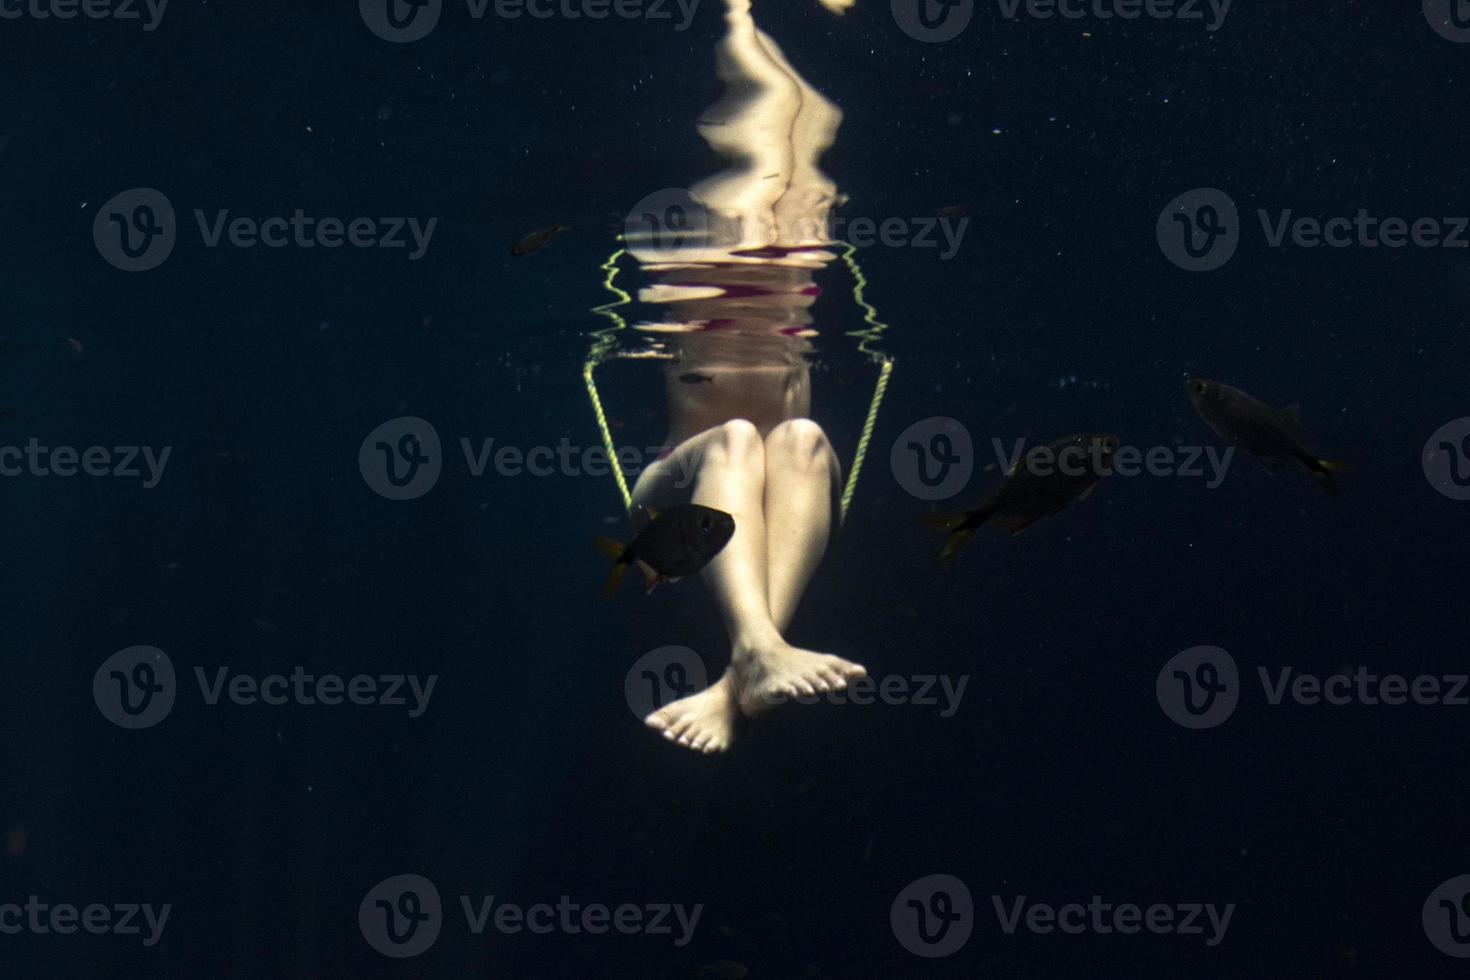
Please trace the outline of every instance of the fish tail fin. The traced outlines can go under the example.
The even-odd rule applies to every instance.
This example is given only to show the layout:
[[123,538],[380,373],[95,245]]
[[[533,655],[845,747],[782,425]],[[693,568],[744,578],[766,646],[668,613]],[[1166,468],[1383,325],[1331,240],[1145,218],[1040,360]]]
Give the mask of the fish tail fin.
[[926,515],[921,519],[925,525],[947,532],[947,538],[940,555],[941,560],[947,563],[952,562],[973,535],[976,528],[992,515],[988,507],[966,514],[936,514]]
[[611,597],[617,590],[630,564],[626,557],[627,549],[624,544],[613,539],[600,535],[596,540],[596,546],[598,551],[615,562],[613,567],[602,589],[603,598]]
[[661,579],[659,573],[643,561],[637,563],[644,576],[645,584],[645,594],[652,592]]
[[1331,496],[1336,497],[1339,493],[1335,475],[1349,471],[1351,467],[1346,463],[1331,461],[1323,459],[1313,459],[1309,467],[1325,491]]

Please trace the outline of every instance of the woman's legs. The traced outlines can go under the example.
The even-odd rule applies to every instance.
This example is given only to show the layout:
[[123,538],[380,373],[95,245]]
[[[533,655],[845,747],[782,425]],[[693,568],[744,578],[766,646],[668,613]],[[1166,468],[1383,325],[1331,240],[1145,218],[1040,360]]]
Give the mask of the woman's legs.
[[[750,422],[733,420],[690,439],[642,474],[634,491],[635,502],[655,507],[684,499],[732,513],[737,528],[728,545],[701,573],[713,592],[732,642],[731,668],[710,688],[661,708],[645,721],[670,739],[703,752],[721,751],[730,744],[738,713],[753,715],[788,698],[842,689],[849,678],[863,674],[863,668],[842,659],[792,647],[782,637],[801,594],[819,562],[830,532],[832,491],[837,471],[835,456],[818,426],[807,419],[779,424],[764,440]],[[679,486],[692,476],[692,488]]]

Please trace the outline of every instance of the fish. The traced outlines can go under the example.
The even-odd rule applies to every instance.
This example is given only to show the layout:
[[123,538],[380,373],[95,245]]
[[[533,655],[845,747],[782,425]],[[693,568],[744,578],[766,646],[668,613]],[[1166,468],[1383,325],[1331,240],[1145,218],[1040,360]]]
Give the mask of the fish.
[[1070,436],[1042,447],[1033,447],[1010,471],[1005,481],[991,497],[977,508],[963,513],[927,515],[924,523],[949,533],[940,557],[945,561],[952,561],[981,525],[993,521],[1007,527],[1014,536],[1039,520],[1057,513],[1072,503],[1088,497],[1098,481],[1112,471],[1108,463],[1120,446],[1118,437],[1108,434]]
[[515,257],[519,257],[532,254],[541,250],[562,234],[571,229],[559,223],[536,230],[528,234],[510,249],[510,254]]
[[1183,379],[1186,392],[1194,408],[1215,433],[1231,445],[1246,451],[1273,472],[1282,463],[1298,463],[1315,477],[1328,495],[1336,496],[1338,491],[1335,475],[1349,469],[1346,464],[1323,459],[1305,445],[1300,436],[1300,408],[1293,404],[1277,411],[1242,391],[1228,385],[1186,374]]
[[713,383],[715,376],[691,371],[679,375],[678,380],[687,384],[696,384],[704,382]]
[[83,345],[79,339],[72,337],[57,337],[58,341],[62,347],[74,354],[80,356],[85,353]]
[[616,592],[628,568],[637,565],[645,576],[647,591],[651,591],[661,582],[672,582],[699,571],[726,546],[735,531],[735,520],[729,513],[696,504],[685,504],[657,510],[650,508],[645,510],[650,519],[628,544],[600,535],[595,544],[601,553],[615,562],[603,589],[603,596],[608,597]]

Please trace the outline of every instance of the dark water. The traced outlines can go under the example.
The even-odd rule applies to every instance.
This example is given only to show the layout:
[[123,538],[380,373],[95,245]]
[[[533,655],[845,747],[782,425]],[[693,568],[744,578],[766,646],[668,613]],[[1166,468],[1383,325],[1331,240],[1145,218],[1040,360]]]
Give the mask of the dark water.
[[[0,973],[7,977],[690,977],[722,959],[746,965],[750,977],[1442,975],[1462,968],[1425,933],[1470,921],[1435,889],[1469,870],[1462,705],[1270,704],[1256,670],[1444,677],[1465,671],[1466,503],[1436,491],[1420,460],[1432,432],[1465,415],[1470,254],[1462,247],[1270,247],[1255,213],[1451,219],[1465,215],[1467,45],[1438,36],[1415,4],[1338,3],[1325,13],[1241,3],[1213,33],[1201,21],[1008,18],[986,3],[956,39],[923,44],[901,31],[886,4],[863,0],[842,19],[797,0],[760,2],[756,18],[846,117],[824,167],[850,198],[844,214],[913,221],[941,210],[970,220],[959,251],[875,245],[858,254],[896,366],[847,524],[803,600],[790,639],[860,660],[874,676],[968,678],[956,711],[911,703],[796,707],[760,719],[721,757],[703,758],[660,741],[628,709],[623,678],[645,652],[679,643],[722,670],[729,644],[698,582],[601,603],[594,534],[621,531],[619,495],[610,477],[472,475],[458,440],[521,447],[599,444],[580,374],[606,257],[633,201],[716,169],[692,122],[720,93],[712,68],[719,10],[704,3],[683,32],[673,20],[472,17],[454,2],[422,41],[393,45],[371,34],[353,5],[172,2],[158,24],[0,12],[0,342],[0,447],[170,447],[162,478],[19,473],[0,480],[4,654]],[[1237,384],[1274,405],[1299,402],[1313,448],[1353,464],[1335,501],[1299,472],[1270,473],[1238,458],[1218,489],[1192,477],[1112,477],[1088,500],[1017,538],[983,532],[947,574],[888,453],[908,425],[947,415],[966,425],[980,458],[959,506],[995,486],[989,442],[1108,430],[1135,447],[1217,446],[1178,384],[1185,370]],[[288,216],[439,219],[421,258],[409,248],[207,247],[193,215]],[[438,677],[427,706],[207,703],[194,672]],[[1225,934],[1110,934],[1002,928],[1018,897],[1031,904],[1234,905]],[[1239,207],[1239,250],[1218,270],[1186,273],[1161,252],[1154,224],[1171,199],[1197,186],[1223,189]],[[369,431],[401,415],[429,419],[443,442],[443,470],[431,493],[392,502],[365,483],[357,452]],[[1238,707],[1222,725],[1196,732],[1169,720],[1154,687],[1166,660],[1200,644],[1224,648],[1239,666]],[[555,925],[548,934],[470,927],[460,902],[634,907],[646,926],[663,902],[701,910],[691,935]],[[92,221],[116,193],[156,187],[177,211],[175,249],[157,269],[125,273],[99,254]],[[443,903],[438,940],[414,958],[388,958],[366,941],[357,912],[377,883],[407,873],[432,881]],[[139,644],[165,651],[178,676],[173,710],[154,726],[131,731],[109,721],[91,684],[110,655]],[[816,377],[813,413],[848,457],[872,386],[872,367],[835,351]],[[906,887],[936,873],[965,883],[926,906],[969,940],[947,957],[917,956]],[[628,440],[661,437],[662,389],[619,366],[603,395]],[[113,927],[131,902],[170,910],[160,934],[58,934],[51,907],[102,905]],[[830,337],[859,325],[847,269],[830,267],[814,314]],[[542,253],[512,260],[509,245],[554,220],[574,228]]]

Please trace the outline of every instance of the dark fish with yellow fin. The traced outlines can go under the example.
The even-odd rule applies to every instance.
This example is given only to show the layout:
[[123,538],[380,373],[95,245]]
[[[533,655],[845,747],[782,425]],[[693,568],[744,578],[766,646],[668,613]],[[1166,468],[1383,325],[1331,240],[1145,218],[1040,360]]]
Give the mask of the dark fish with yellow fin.
[[536,230],[528,234],[511,248],[510,253],[514,258],[532,254],[541,250],[562,234],[570,230],[567,226],[560,224],[554,224],[547,227]]
[[1275,410],[1235,387],[1187,375],[1183,378],[1186,391],[1194,408],[1213,430],[1229,444],[1245,450],[1273,472],[1282,463],[1299,463],[1314,476],[1329,495],[1337,496],[1336,474],[1349,468],[1344,464],[1323,459],[1305,445],[1300,436],[1300,413],[1296,404]]
[[733,515],[694,503],[656,510],[648,508],[649,521],[627,545],[604,536],[597,539],[598,550],[616,562],[603,589],[603,596],[610,596],[616,591],[629,567],[636,565],[643,571],[649,592],[661,581],[672,582],[699,571],[723,549],[733,535],[735,527]]
[[1010,471],[1006,480],[990,499],[977,508],[961,514],[927,516],[924,522],[948,532],[948,538],[941,553],[942,560],[952,560],[979,527],[988,522],[999,523],[1016,535],[1037,521],[1057,513],[1073,502],[1087,497],[1100,479],[1111,472],[1111,459],[1119,447],[1119,441],[1113,434],[1073,435],[1048,445],[1031,449]]

